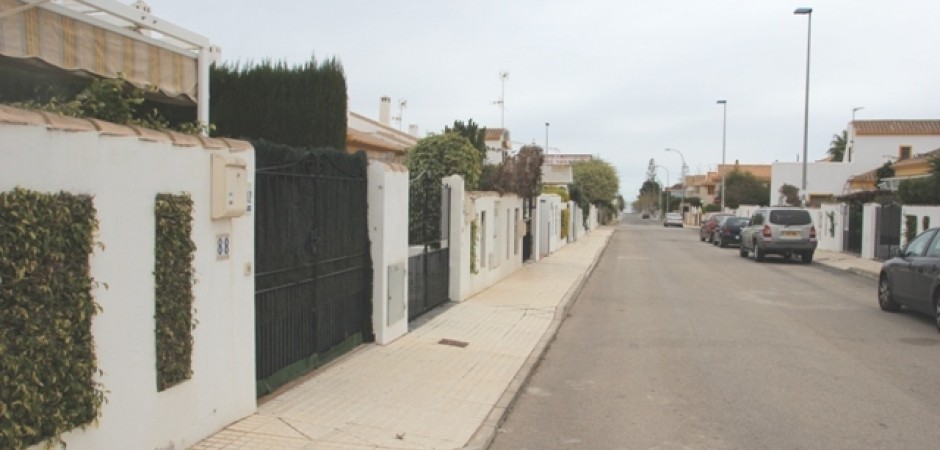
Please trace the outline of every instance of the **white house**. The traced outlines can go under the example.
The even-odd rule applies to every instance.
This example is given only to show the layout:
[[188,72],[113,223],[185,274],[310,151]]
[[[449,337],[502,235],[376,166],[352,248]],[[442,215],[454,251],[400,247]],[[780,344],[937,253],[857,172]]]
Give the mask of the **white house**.
[[[849,177],[882,166],[885,162],[906,159],[935,149],[940,147],[940,120],[857,120],[849,123],[847,129],[847,141],[844,160],[840,162],[819,161],[807,163],[806,189],[807,203],[811,204],[818,201],[847,193]],[[777,162],[772,165],[771,186],[771,204],[777,203],[780,187],[784,184],[802,187],[802,162]]]
[[487,150],[485,164],[501,164],[506,156],[508,156],[512,149],[509,130],[503,128],[487,128],[484,139]]

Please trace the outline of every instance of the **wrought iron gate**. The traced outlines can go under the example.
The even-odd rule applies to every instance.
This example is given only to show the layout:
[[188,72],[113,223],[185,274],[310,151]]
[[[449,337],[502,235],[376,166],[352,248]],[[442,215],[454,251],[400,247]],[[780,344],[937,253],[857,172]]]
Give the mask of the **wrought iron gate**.
[[863,204],[851,201],[848,205],[848,214],[846,218],[844,233],[844,247],[845,251],[857,254],[861,254],[862,240],[863,212]]
[[421,175],[410,180],[412,185],[410,200],[409,229],[409,246],[410,250],[408,276],[409,283],[408,294],[409,320],[416,318],[439,305],[449,301],[450,258],[449,243],[451,188],[446,186],[442,187],[440,181],[431,176]]
[[[367,186],[365,157],[336,151],[305,152],[301,157],[285,164],[271,165],[257,169],[255,186],[256,224],[256,293],[255,297],[256,377],[259,396],[269,393],[282,384],[315,368],[364,341],[374,340],[371,322],[372,269],[367,224]],[[256,144],[259,166],[266,164],[264,146]],[[275,154],[284,159],[283,148],[275,148]]]
[[882,260],[890,259],[891,250],[898,248],[900,244],[901,226],[901,205],[894,203],[885,205],[882,205],[878,213],[876,228],[876,232],[878,241],[876,248],[876,258]]

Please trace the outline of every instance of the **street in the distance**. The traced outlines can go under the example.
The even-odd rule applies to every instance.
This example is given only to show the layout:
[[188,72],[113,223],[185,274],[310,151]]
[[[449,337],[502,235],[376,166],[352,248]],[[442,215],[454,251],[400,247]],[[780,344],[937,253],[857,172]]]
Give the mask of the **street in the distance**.
[[739,257],[737,249],[723,249],[700,243],[696,229],[664,228],[660,221],[640,219],[637,214],[621,224],[555,340],[501,427],[492,449],[551,449],[808,448],[831,449],[884,448],[935,448],[940,440],[940,386],[938,382],[940,340],[931,318],[913,313],[886,314],[877,307],[875,280],[822,266],[770,257],[763,263]]

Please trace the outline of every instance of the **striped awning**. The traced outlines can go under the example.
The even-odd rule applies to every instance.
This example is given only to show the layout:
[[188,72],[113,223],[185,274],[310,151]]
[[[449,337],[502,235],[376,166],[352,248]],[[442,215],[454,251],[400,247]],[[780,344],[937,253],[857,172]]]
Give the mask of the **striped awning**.
[[[156,33],[118,15],[109,15],[95,4],[104,2],[68,2],[61,4],[40,1],[0,0],[0,56],[41,62],[67,71],[84,73],[106,78],[121,76],[131,84],[147,90],[158,91],[167,97],[195,104],[197,97],[199,47],[191,45],[180,46],[178,41],[167,39],[160,33]],[[126,5],[113,3],[119,9],[132,9]]]

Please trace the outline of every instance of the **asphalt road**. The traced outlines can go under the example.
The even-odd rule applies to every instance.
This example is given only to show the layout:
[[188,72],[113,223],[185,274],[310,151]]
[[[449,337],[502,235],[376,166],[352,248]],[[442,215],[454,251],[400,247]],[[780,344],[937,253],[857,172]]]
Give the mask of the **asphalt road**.
[[739,257],[736,248],[722,249],[699,242],[696,229],[664,229],[659,222],[631,218],[619,226],[598,266],[498,434],[491,449],[692,449],[715,448],[754,449],[940,449],[940,338],[930,318],[913,313],[887,314],[877,307],[875,281],[815,264],[806,265],[771,257],[763,264]]

